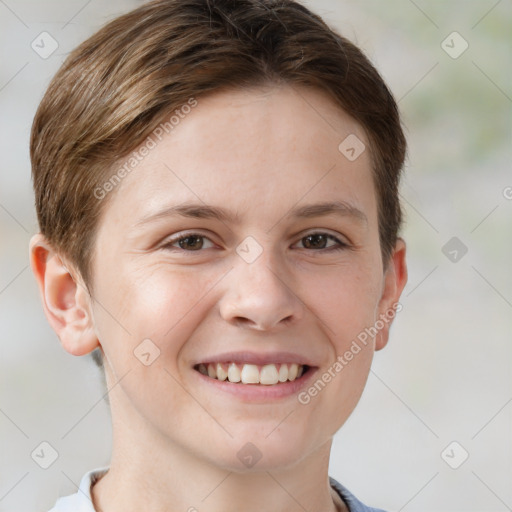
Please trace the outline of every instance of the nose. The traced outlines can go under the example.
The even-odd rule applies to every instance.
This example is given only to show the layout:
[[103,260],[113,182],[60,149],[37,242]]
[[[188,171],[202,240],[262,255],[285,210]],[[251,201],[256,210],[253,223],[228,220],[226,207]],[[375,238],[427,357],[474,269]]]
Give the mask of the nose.
[[220,314],[223,319],[236,326],[262,331],[281,329],[297,322],[304,316],[304,305],[294,291],[289,274],[282,271],[270,257],[265,257],[265,250],[255,262],[247,263],[241,259],[236,262],[235,267],[229,274],[229,279],[226,292],[220,301]]

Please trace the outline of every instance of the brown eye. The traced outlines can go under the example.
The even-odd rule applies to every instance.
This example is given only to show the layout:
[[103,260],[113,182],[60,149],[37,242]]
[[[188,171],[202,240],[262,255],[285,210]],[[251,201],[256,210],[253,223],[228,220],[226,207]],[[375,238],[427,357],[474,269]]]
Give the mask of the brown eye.
[[[301,241],[303,244],[304,248],[317,250],[322,249],[337,249],[341,248],[346,247],[346,245],[333,236],[325,233],[314,233],[302,238]],[[327,247],[327,243],[331,241],[335,242],[334,245]]]
[[303,238],[305,248],[321,249],[326,247],[327,239],[328,238],[323,235],[319,234],[316,234],[312,235],[307,235],[309,236]]
[[[164,249],[171,250],[177,250],[181,249],[188,252],[198,251],[209,248],[213,247],[213,243],[204,235],[192,233],[180,237],[176,237],[170,240],[162,246]],[[210,244],[209,246],[206,244]]]
[[188,236],[184,238],[182,238],[178,241],[180,248],[184,249],[197,250],[201,249],[203,246],[203,237],[195,235],[191,236]]

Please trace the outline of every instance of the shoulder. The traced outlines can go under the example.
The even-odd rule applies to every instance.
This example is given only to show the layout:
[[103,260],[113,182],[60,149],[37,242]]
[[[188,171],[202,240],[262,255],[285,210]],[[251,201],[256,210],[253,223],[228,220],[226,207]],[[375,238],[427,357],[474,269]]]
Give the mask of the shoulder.
[[[95,512],[92,502],[91,495],[91,486],[108,471],[109,467],[102,467],[87,472],[82,478],[80,482],[78,491],[71,495],[59,498],[54,507],[48,512]],[[330,485],[340,496],[347,506],[350,512],[386,512],[381,509],[372,508],[365,505],[356,498],[348,489],[331,477],[329,477]]]
[[91,497],[91,486],[108,471],[109,467],[101,467],[87,472],[82,478],[80,482],[78,491],[71,495],[59,498],[52,509],[48,512],[95,512]]
[[348,508],[349,512],[385,512],[383,509],[372,508],[365,505],[360,501],[347,489],[333,478],[329,477],[330,484],[332,488],[336,491],[345,503]]

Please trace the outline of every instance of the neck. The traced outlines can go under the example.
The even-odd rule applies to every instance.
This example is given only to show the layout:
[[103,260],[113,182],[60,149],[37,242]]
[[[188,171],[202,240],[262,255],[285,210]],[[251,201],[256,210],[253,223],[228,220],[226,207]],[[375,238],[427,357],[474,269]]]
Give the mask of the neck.
[[177,445],[171,445],[168,440],[165,447],[153,439],[149,444],[136,435],[131,436],[132,429],[124,430],[121,436],[114,430],[114,441],[110,469],[96,484],[92,490],[93,503],[97,512],[127,512],[139,510],[150,510],[154,512],[166,512],[180,510],[190,512],[224,512],[228,510],[243,510],[247,512],[303,512],[307,510],[320,510],[328,512],[346,512],[346,507],[335,491],[330,488],[328,477],[328,465],[331,441],[290,468],[254,471],[254,468],[244,473],[216,466],[205,460],[187,452]]

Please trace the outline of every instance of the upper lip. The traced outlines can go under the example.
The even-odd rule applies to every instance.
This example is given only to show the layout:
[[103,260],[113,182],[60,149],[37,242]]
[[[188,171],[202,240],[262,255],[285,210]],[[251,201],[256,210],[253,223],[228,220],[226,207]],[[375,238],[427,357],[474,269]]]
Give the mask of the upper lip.
[[198,364],[217,363],[221,363],[232,362],[237,364],[241,364],[245,363],[257,365],[263,365],[275,363],[295,363],[301,365],[314,366],[307,356],[302,356],[292,352],[274,352],[260,353],[245,351],[243,352],[229,352],[218,354],[203,358],[203,359],[194,363],[194,366]]

